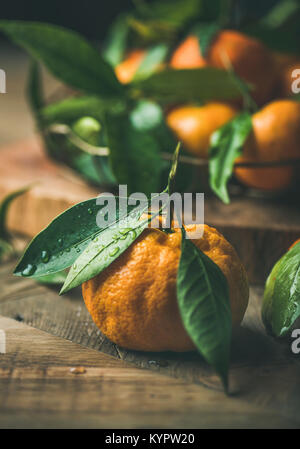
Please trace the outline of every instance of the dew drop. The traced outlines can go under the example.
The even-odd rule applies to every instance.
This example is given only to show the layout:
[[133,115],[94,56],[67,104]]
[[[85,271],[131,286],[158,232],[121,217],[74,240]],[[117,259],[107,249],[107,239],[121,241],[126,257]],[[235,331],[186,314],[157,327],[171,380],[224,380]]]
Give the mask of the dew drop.
[[36,266],[31,264],[28,264],[24,270],[22,271],[22,275],[25,276],[31,276],[36,270]]
[[98,237],[94,237],[96,238],[93,238],[93,242],[97,242],[98,241]]
[[66,248],[66,252],[70,253],[68,252],[70,252],[70,248]]
[[109,254],[110,257],[113,257],[119,252],[120,248],[119,247],[115,247]]
[[128,232],[132,230],[132,228],[124,228],[124,229],[119,231],[120,234],[123,235],[127,234]]
[[131,234],[133,240],[134,239],[135,239],[137,235],[135,231],[133,229],[132,232],[132,236]]
[[88,212],[91,216],[93,214],[93,210],[90,208],[88,208]]
[[41,258],[43,263],[47,263],[49,260],[50,259],[50,255],[48,251],[47,250],[43,250],[41,254]]
[[59,238],[58,241],[59,246],[62,246],[63,244],[63,239],[61,238]]
[[73,269],[76,270],[77,268],[77,264],[73,264]]
[[80,248],[77,248],[76,251],[78,253],[81,251]]

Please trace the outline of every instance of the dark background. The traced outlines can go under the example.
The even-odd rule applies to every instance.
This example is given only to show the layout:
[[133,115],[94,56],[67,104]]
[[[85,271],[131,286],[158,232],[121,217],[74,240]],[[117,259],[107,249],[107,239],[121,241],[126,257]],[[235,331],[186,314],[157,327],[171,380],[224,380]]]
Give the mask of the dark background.
[[[53,0],[49,1],[45,0],[9,0],[1,3],[0,14],[0,19],[12,19],[38,21],[53,23],[77,30],[91,39],[101,39],[105,36],[107,29],[113,18],[121,12],[129,9],[134,6],[133,0],[72,0],[74,1]],[[243,15],[247,12],[247,16],[254,18],[262,15],[278,2],[278,0],[238,0],[234,3],[237,4],[238,14]],[[218,2],[218,0],[202,0],[211,6],[211,2]],[[154,0],[143,0],[149,3]]]

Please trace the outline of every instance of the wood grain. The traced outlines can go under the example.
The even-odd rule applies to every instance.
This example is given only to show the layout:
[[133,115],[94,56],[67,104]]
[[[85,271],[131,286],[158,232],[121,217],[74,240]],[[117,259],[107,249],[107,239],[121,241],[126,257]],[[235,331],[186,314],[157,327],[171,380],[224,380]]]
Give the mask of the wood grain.
[[[261,288],[252,288],[250,304],[242,328],[234,335],[230,375],[230,398],[225,396],[217,376],[196,353],[179,354],[171,353],[144,353],[126,350],[113,344],[102,335],[93,323],[82,301],[80,291],[71,296],[59,297],[56,291],[37,284],[29,279],[11,277],[12,266],[0,266],[0,314],[23,321],[19,331],[12,331],[7,340],[27,346],[24,323],[47,332],[52,335],[43,334],[44,343],[39,341],[39,331],[32,329],[28,335],[31,346],[19,352],[16,358],[9,349],[5,364],[2,394],[3,401],[6,396],[5,389],[13,382],[13,392],[11,400],[17,402],[16,394],[20,394],[32,412],[31,419],[38,414],[40,409],[44,410],[37,425],[56,426],[58,421],[48,418],[51,410],[56,412],[63,427],[70,421],[70,396],[74,393],[76,406],[74,427],[81,421],[85,427],[101,426],[218,427],[300,427],[300,371],[299,356],[293,356],[288,344],[279,344],[266,335],[260,317]],[[91,366],[84,376],[86,382],[76,383],[76,387],[64,377],[71,365]],[[0,421],[4,427],[9,423],[10,410],[18,410],[21,425],[27,426],[30,421],[14,402],[4,412],[0,412]],[[97,385],[101,383],[101,394],[105,391],[104,403],[111,402],[110,409],[106,404],[105,416],[96,416],[97,402]],[[99,356],[99,361],[108,360],[110,369],[97,371],[99,365],[90,364],[90,357]],[[123,394],[131,399],[137,409],[121,400]],[[75,352],[69,348],[65,339],[77,343]],[[54,375],[53,398],[48,390]],[[31,401],[37,401],[38,407],[30,407]],[[97,351],[84,352],[83,346]],[[129,397],[121,392],[124,387]],[[88,423],[87,412],[92,418]],[[45,394],[41,400],[41,388]],[[25,382],[25,391],[20,387]]]
[[[0,428],[7,428],[79,428],[93,428],[97,427],[112,428],[230,428],[261,427],[276,428],[280,427],[291,428],[298,428],[298,420],[285,416],[277,409],[257,405],[236,397],[225,397],[224,393],[179,380],[173,379],[151,372],[134,368],[125,362],[50,335],[8,318],[0,317],[0,328],[5,330],[7,337],[7,354],[0,357]],[[76,367],[80,374],[74,373]]]

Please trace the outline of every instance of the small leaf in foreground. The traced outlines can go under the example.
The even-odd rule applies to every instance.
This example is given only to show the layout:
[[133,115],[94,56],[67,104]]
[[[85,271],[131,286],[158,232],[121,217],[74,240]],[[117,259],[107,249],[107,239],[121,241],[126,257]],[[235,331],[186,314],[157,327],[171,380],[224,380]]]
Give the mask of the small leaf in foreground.
[[39,283],[47,285],[61,285],[65,282],[67,275],[66,271],[62,271],[60,272],[54,273],[36,278],[36,281]]
[[14,191],[9,194],[4,198],[0,204],[0,238],[4,240],[10,239],[9,238],[9,233],[6,226],[6,222],[8,210],[13,200],[27,192],[30,188],[30,186],[28,187],[27,185],[27,187]]
[[[107,223],[107,227],[99,228],[96,218],[98,213],[102,213],[102,207],[105,209],[107,205],[100,207],[97,203],[97,197],[78,204],[70,208],[58,216],[42,231],[31,241],[22,258],[15,269],[14,274],[20,276],[38,277],[61,271],[73,264],[83,250],[87,247],[91,240],[97,236],[107,228],[111,223]],[[116,197],[117,212],[116,221],[126,215],[118,206],[120,200]],[[128,206],[129,212],[133,210],[135,206]],[[111,200],[111,196],[107,198],[107,202]],[[106,198],[104,194],[102,198]]]
[[278,337],[285,336],[300,315],[300,241],[286,253],[274,266],[267,280],[264,295],[262,310],[263,321],[272,334]]
[[187,237],[183,228],[182,231],[181,257],[180,259],[177,277],[177,295],[179,308],[185,329],[202,355],[209,364],[212,365],[221,378],[226,392],[228,388],[228,374],[230,353],[231,333],[232,328],[228,284],[224,275],[220,269],[213,261],[197,248]]
[[227,187],[227,183],[232,174],[235,159],[241,154],[243,145],[252,129],[252,124],[251,115],[245,112],[239,115],[213,133],[211,140],[211,146],[209,152],[209,180],[211,188],[222,201],[227,204],[230,202]]
[[[102,235],[93,239],[71,267],[66,280],[61,290],[60,294],[64,293],[88,280],[102,272],[106,268],[128,248],[138,237],[148,225],[148,220],[139,221],[141,214],[135,212],[131,215],[127,216],[116,225],[108,228],[100,234]],[[148,209],[148,204],[144,210]],[[122,223],[126,221],[126,226]]]

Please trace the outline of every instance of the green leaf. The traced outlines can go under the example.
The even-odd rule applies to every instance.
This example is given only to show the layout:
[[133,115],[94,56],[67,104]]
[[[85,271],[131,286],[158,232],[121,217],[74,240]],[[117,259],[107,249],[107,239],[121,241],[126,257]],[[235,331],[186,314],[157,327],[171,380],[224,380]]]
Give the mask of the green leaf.
[[211,67],[205,67],[197,69],[187,69],[177,70],[167,69],[156,73],[144,80],[135,83],[135,88],[140,89],[145,97],[149,97],[167,102],[192,102],[212,100],[225,100],[237,98],[241,95],[238,87],[232,78],[230,74],[223,70]]
[[[139,236],[148,225],[148,218],[140,222],[141,213],[134,213],[134,216],[127,216],[122,220],[119,221],[117,227],[109,227],[101,233],[101,240],[97,237],[90,242],[88,246],[78,258],[72,266],[69,272],[66,280],[61,290],[60,295],[90,279],[102,272],[106,268],[128,248]],[[145,212],[148,208],[148,203],[144,210]]]
[[225,387],[226,391],[228,387],[228,374],[230,353],[231,331],[232,327],[228,285],[225,276],[217,265],[194,245],[187,237],[183,228],[182,235],[181,254],[177,277],[177,295],[179,308],[185,329],[202,355],[210,365],[212,365],[221,378]]
[[14,250],[12,245],[8,242],[7,241],[0,238],[0,263],[4,257],[4,256],[7,257],[14,253]]
[[47,285],[63,285],[66,279],[67,275],[66,271],[62,271],[60,272],[54,273],[36,278],[36,281],[39,283]]
[[39,119],[40,111],[43,106],[44,106],[43,91],[41,72],[39,64],[35,60],[31,60],[28,77],[26,90],[27,92],[27,97],[32,111],[37,120]]
[[8,211],[10,206],[13,201],[13,200],[27,192],[27,191],[31,188],[27,186],[27,187],[20,189],[9,194],[4,198],[0,204],[0,239],[6,240],[9,239],[9,233],[6,227],[6,220]]
[[246,112],[239,115],[213,133],[211,140],[211,146],[209,152],[209,180],[211,188],[222,201],[227,204],[230,202],[227,189],[227,183],[232,174],[235,159],[242,153],[242,147],[252,129],[252,124],[251,115]]
[[300,241],[284,255],[274,266],[267,280],[264,295],[262,310],[263,321],[267,327],[275,336],[280,337],[285,336],[300,315]]
[[290,98],[295,101],[300,101],[300,93],[296,94],[295,94]]
[[[22,258],[15,269],[14,274],[20,276],[38,277],[58,272],[72,265],[79,255],[88,245],[93,238],[95,238],[109,226],[109,222],[104,228],[99,228],[96,219],[97,214],[101,213],[101,209],[107,206],[100,206],[96,204],[97,197],[78,204],[68,209],[57,217],[42,231],[31,241]],[[121,215],[116,217],[116,221],[123,217],[125,213],[117,209]],[[133,210],[134,206],[128,206],[129,211]],[[119,203],[119,199],[117,198],[117,207]]]
[[181,0],[167,0],[163,1],[157,1],[148,6],[146,17],[158,20],[169,24],[173,26],[178,29],[188,22],[190,20],[195,18],[201,9],[202,0],[185,0],[184,2]]
[[119,15],[111,26],[107,37],[104,49],[102,53],[105,60],[109,63],[114,67],[118,65],[124,58],[125,53],[127,46],[127,40],[129,32],[128,16],[124,15]]
[[133,79],[133,82],[147,78],[151,75],[157,71],[164,61],[167,55],[169,49],[166,44],[158,44],[147,50],[145,58],[143,59],[136,72]]
[[0,30],[7,34],[13,41],[23,47],[34,57],[42,61],[52,73],[64,82],[73,87],[90,93],[99,95],[103,97],[116,97],[122,95],[124,91],[123,86],[119,83],[111,66],[107,63],[96,49],[86,40],[76,32],[53,25],[33,22],[11,21],[0,21]]
[[152,101],[146,100],[139,100],[136,104],[130,113],[130,119],[131,123],[136,130],[143,132],[148,132],[156,139],[159,144],[160,148],[168,152],[170,148],[174,148],[175,144],[176,144],[173,136],[165,121],[165,117],[162,108],[156,103]]
[[134,128],[127,115],[123,114],[107,114],[106,125],[108,144],[110,151],[109,157],[112,170],[119,184],[127,184],[129,193],[138,192],[142,192],[148,195],[159,190],[159,183],[162,166],[162,160],[160,156],[160,151],[158,143],[154,137],[147,131],[140,131]]
[[207,23],[200,23],[195,26],[192,31],[197,37],[198,38],[202,56],[205,57],[207,56],[207,53],[211,43],[218,31],[220,31],[220,26],[218,23],[214,22],[211,22]]
[[65,99],[59,102],[50,104],[44,107],[41,111],[42,118],[45,124],[61,123],[68,124],[84,116],[91,116],[96,119],[101,121],[103,118],[103,113],[107,108],[109,103],[106,101],[94,96],[81,96],[79,97],[73,97]]

